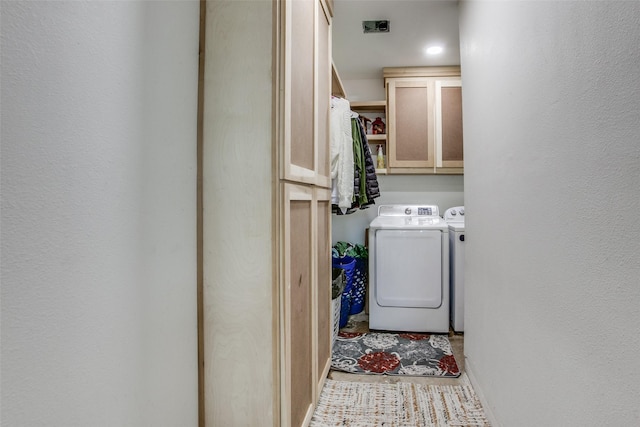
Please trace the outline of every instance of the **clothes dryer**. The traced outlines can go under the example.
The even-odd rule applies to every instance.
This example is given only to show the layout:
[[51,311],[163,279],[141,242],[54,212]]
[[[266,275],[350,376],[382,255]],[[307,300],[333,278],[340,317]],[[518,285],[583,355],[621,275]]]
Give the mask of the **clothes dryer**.
[[449,227],[439,215],[438,207],[434,205],[381,205],[378,209],[378,215],[370,224],[368,233],[369,251],[369,329],[379,330],[445,333],[449,331]]
[[450,242],[449,246],[450,256],[450,310],[451,324],[454,331],[459,332],[464,332],[464,268],[465,246],[465,227],[464,206],[460,206],[450,208],[445,211],[444,219],[447,223],[449,227],[449,238]]

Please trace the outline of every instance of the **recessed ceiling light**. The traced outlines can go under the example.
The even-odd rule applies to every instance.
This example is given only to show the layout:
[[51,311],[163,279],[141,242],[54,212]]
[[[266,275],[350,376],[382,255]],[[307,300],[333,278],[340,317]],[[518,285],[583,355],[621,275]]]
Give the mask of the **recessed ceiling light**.
[[432,46],[426,49],[426,53],[430,55],[434,55],[439,54],[443,52],[443,47],[439,46]]

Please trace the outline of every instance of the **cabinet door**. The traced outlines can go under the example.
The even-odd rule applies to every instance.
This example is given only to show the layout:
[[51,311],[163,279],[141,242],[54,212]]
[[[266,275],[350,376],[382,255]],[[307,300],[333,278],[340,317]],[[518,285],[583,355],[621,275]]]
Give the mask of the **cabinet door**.
[[316,319],[317,341],[317,379],[313,382],[317,384],[316,393],[318,398],[330,367],[333,321],[333,314],[331,310],[331,282],[332,278],[331,271],[331,191],[327,189],[320,189],[316,188],[314,200],[316,211],[316,217],[315,221],[317,233],[316,238],[316,248],[317,270],[315,276],[317,280],[315,305],[317,312]]
[[322,0],[284,0],[284,35],[283,39],[284,53],[284,60],[282,64],[284,71],[284,116],[282,125],[284,144],[282,178],[292,181],[317,185],[329,188],[331,185],[328,149],[329,143],[329,116],[331,88],[331,18]]
[[317,113],[315,118],[316,130],[315,156],[316,160],[316,185],[331,189],[330,164],[330,140],[329,135],[330,125],[329,121],[332,73],[331,54],[331,19],[325,4],[318,0],[316,4],[316,53],[316,83],[315,87],[316,109]]
[[435,82],[435,102],[436,146],[437,160],[436,162],[437,172],[445,172],[445,168],[457,168],[448,172],[460,173],[463,166],[463,144],[462,111],[462,89],[460,80],[439,80]]
[[284,206],[282,218],[283,236],[283,276],[281,296],[282,312],[282,374],[281,378],[282,394],[282,410],[281,425],[286,426],[297,426],[307,425],[313,412],[315,388],[313,384],[315,375],[314,360],[314,332],[313,287],[314,243],[313,239],[315,228],[313,224],[314,216],[313,189],[310,187],[283,183]]
[[282,425],[296,427],[308,424],[312,415],[330,366],[332,325],[331,296],[331,195],[330,189],[283,183],[284,206],[282,218],[283,247],[282,324],[282,405]]
[[[283,28],[281,67],[283,88],[278,99],[277,133],[282,139],[280,166],[282,213],[279,223],[282,244],[280,268],[280,377],[280,425],[287,427],[308,426],[328,370],[330,354],[330,332],[328,321],[330,310],[330,189],[329,122],[331,87],[331,18],[324,0],[283,0],[280,18]],[[329,293],[320,292],[318,283],[327,282],[321,289]]]
[[[388,166],[392,172],[411,173],[426,173],[433,172],[434,163],[433,118],[433,81],[426,79],[387,79],[388,114]],[[412,168],[403,170],[397,168]]]
[[293,0],[284,2],[284,80],[284,166],[283,171],[285,179],[301,182],[315,183],[314,109],[314,64],[315,0]]

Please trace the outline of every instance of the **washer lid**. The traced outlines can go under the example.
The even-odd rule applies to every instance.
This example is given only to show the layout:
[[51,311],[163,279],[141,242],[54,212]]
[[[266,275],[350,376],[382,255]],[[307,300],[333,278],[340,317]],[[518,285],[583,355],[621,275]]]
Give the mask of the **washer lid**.
[[450,231],[455,232],[464,232],[465,230],[465,226],[464,221],[460,222],[448,222],[448,226]]

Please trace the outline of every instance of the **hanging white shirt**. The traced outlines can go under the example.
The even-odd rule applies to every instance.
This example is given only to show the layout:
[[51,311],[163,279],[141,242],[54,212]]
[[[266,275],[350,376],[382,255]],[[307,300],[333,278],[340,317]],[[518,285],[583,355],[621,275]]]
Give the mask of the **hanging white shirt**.
[[354,180],[353,140],[351,128],[351,115],[350,104],[348,100],[332,96],[331,103],[330,128],[330,135],[331,139],[330,144],[332,191],[332,203],[337,204],[344,214],[352,205]]

